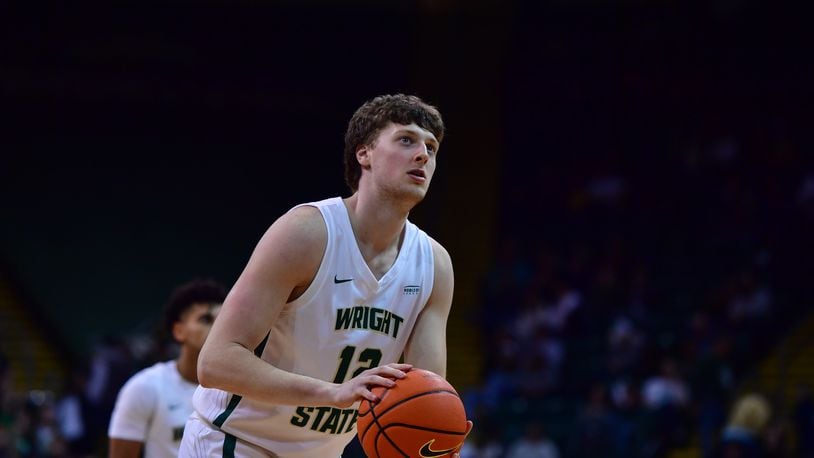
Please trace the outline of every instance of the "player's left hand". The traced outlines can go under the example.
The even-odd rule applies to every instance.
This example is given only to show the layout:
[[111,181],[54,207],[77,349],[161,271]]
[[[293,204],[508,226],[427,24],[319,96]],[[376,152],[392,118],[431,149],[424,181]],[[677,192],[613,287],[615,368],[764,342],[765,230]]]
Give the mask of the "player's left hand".
[[452,458],[460,458],[460,449],[462,448],[467,436],[471,431],[473,427],[473,422],[469,420],[467,422],[467,429],[460,447],[457,448],[459,449],[452,454]]

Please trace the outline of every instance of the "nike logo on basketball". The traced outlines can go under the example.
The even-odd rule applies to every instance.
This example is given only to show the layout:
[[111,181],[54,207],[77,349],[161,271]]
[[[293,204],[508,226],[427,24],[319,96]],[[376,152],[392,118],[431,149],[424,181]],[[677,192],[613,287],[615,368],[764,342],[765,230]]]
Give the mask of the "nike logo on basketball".
[[335,275],[334,279],[334,283],[337,284],[348,282],[352,281],[353,279],[352,278],[346,279],[338,279],[336,275]]
[[435,442],[435,438],[426,443],[422,446],[419,452],[420,456],[424,458],[431,458],[443,456],[455,451],[457,448],[457,446],[449,449],[436,451],[431,449],[431,445]]

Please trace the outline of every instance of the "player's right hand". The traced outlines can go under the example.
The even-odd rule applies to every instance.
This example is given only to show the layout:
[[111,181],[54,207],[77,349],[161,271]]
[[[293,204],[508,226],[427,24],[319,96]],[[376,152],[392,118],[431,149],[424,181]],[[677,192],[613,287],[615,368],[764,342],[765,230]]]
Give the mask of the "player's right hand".
[[461,443],[461,444],[454,453],[453,452],[452,458],[460,458],[460,451],[467,437],[472,430],[473,426],[473,422],[471,420],[467,420],[467,426],[466,431],[464,435],[464,439]]
[[381,386],[389,388],[395,385],[394,379],[402,379],[413,366],[411,364],[395,363],[385,365],[365,370],[357,376],[339,385],[335,385],[336,389],[334,393],[331,405],[340,408],[347,408],[357,401],[365,399],[374,402],[378,402],[379,398],[370,390],[377,386]]

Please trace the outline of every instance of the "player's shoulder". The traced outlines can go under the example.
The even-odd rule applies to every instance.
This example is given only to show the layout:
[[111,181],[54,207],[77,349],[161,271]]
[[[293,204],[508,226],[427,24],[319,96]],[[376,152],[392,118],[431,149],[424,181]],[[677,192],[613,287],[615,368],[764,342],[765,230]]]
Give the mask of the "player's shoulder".
[[430,236],[428,235],[427,237],[429,241],[432,248],[434,258],[436,267],[441,266],[451,266],[451,257],[449,253],[445,247],[439,242]]
[[296,242],[309,243],[316,242],[327,238],[327,229],[326,224],[319,208],[311,205],[301,205],[290,210],[278,218],[271,226],[270,231],[274,230],[279,232],[287,238],[291,239]]
[[283,214],[273,222],[262,237],[260,247],[262,251],[270,250],[272,252],[287,251],[291,250],[296,251],[307,249],[315,245],[320,246],[327,238],[327,228],[318,208],[310,206],[298,206]]
[[281,272],[300,273],[305,276],[309,275],[316,265],[318,266],[327,245],[328,233],[327,227],[318,208],[306,205],[293,208],[281,216],[271,225],[263,236],[253,256],[258,260],[259,265]]

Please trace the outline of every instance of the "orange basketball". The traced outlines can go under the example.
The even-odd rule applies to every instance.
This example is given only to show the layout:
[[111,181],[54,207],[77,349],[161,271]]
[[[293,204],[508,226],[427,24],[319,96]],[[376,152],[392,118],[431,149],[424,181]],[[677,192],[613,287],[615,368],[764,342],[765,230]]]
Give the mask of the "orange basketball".
[[377,387],[372,390],[381,400],[375,404],[364,399],[360,405],[357,421],[357,431],[359,440],[367,456],[373,458],[383,458],[424,457],[429,458],[450,456],[462,443],[465,437],[467,426],[466,414],[462,403],[456,391],[444,378],[430,371],[413,368],[391,388]]

